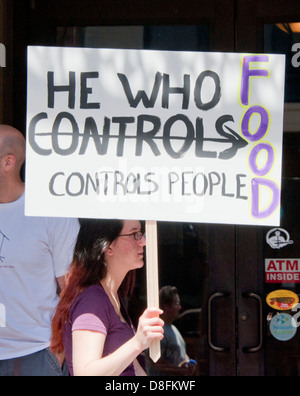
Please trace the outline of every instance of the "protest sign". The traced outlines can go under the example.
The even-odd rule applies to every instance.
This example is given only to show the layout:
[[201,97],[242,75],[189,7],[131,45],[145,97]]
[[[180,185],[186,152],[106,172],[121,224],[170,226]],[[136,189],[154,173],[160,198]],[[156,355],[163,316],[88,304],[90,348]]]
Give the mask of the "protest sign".
[[[221,53],[177,52],[45,47],[28,47],[27,148],[25,214],[33,216],[54,216],[92,218],[146,219],[147,243],[147,273],[148,305],[158,305],[157,238],[156,221],[204,222],[232,224],[279,225],[280,213],[284,72],[284,57],[280,55],[260,55]],[[159,343],[153,343],[150,349],[150,357],[156,362],[160,355]]]
[[54,216],[112,218],[235,224],[279,225],[281,178],[284,74],[284,56],[226,53],[178,52],[45,47],[28,47],[27,153],[26,174],[26,214],[33,216]]

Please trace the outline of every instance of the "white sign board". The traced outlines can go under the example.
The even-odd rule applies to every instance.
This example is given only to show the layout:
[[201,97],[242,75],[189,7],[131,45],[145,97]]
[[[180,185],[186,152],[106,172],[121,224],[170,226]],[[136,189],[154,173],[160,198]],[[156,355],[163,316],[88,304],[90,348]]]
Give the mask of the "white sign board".
[[42,47],[28,47],[27,155],[26,172],[26,216],[64,216],[69,217],[139,219],[147,220],[222,223],[233,224],[279,225],[280,209],[284,75],[285,56],[223,53],[179,52]]

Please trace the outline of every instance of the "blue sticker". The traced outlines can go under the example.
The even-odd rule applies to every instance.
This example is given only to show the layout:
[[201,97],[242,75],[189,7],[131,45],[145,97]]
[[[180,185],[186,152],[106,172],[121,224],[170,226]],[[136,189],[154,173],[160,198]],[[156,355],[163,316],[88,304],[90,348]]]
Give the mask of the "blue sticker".
[[294,326],[292,320],[293,319],[291,315],[283,313],[279,313],[273,317],[270,323],[270,331],[274,338],[275,338],[280,341],[288,341],[294,337],[297,331],[297,327]]

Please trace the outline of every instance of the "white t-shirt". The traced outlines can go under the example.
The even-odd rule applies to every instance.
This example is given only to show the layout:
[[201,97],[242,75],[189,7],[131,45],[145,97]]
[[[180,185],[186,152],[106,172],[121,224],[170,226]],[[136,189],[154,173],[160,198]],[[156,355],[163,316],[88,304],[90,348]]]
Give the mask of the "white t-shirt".
[[186,346],[185,342],[178,329],[174,325],[166,324],[164,326],[164,338],[161,344],[162,353],[162,357],[165,361],[170,363],[178,367],[179,364],[186,360]]
[[27,355],[48,348],[51,335],[51,322],[58,300],[56,278],[65,275],[67,268],[72,260],[73,252],[79,228],[79,223],[77,219],[34,217],[25,217],[24,212],[24,194],[17,201],[6,204],[0,204],[0,339],[0,360],[4,360]]
[[[171,366],[178,367],[180,363],[186,360],[186,344],[182,336],[179,331],[174,325],[165,323],[164,328],[164,337],[161,343],[161,356],[163,360],[171,365]],[[164,376],[169,375],[163,371],[159,371],[156,366],[147,361],[147,372],[149,376]]]

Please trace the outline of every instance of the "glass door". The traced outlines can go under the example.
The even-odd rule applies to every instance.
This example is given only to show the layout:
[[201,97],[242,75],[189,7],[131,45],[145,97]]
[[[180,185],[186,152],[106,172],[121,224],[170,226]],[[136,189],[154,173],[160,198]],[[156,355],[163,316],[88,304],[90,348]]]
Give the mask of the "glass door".
[[[284,142],[282,179],[281,220],[280,227],[257,229],[237,230],[238,273],[240,273],[237,292],[239,310],[238,321],[239,356],[238,369],[240,374],[254,374],[270,376],[299,376],[300,360],[299,349],[300,338],[298,314],[299,308],[298,304],[300,291],[299,284],[300,230],[299,226],[300,216],[298,201],[300,189],[300,112],[300,96],[299,92],[300,76],[299,60],[300,36],[300,3],[295,1],[286,1],[274,6],[274,2],[268,0],[261,2],[239,1],[237,9],[237,51],[247,51],[286,54],[286,60]],[[253,349],[243,349],[247,338]],[[250,304],[253,304],[253,311],[249,312]],[[252,248],[259,254],[253,253]]]
[[236,337],[235,314],[235,226],[200,224],[160,223],[159,228],[159,250],[160,282],[161,286],[168,285],[174,285],[178,288],[181,300],[182,313],[174,324],[179,329],[187,344],[187,352],[190,357],[198,362],[196,374],[202,376],[228,375],[232,376],[236,375]]

